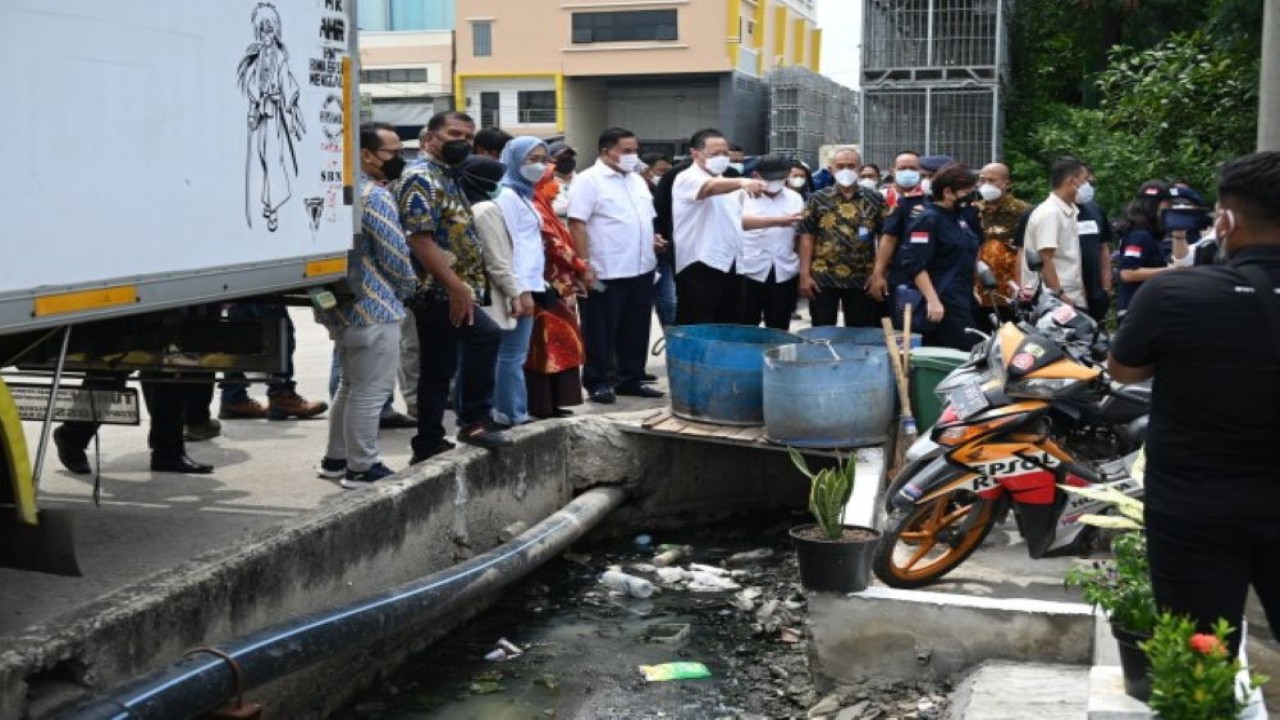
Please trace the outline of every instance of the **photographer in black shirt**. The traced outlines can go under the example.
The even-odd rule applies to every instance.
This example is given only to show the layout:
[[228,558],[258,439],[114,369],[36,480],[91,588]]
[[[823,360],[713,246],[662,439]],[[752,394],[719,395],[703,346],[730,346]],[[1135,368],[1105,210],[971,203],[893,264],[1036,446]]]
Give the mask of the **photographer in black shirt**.
[[[1280,184],[1280,152],[1262,152],[1236,159],[1223,167],[1219,177],[1219,207],[1213,226],[1227,263],[1154,276],[1135,294],[1112,349],[1109,365],[1113,379],[1126,384],[1154,377],[1146,476],[1146,527],[1151,574],[1158,606],[1194,618],[1201,632],[1210,632],[1214,620],[1221,618],[1240,629],[1249,585],[1255,589],[1274,633],[1280,633],[1280,301],[1273,288],[1280,283],[1280,206],[1273,197]],[[1231,653],[1239,648],[1240,632],[1231,635]]]

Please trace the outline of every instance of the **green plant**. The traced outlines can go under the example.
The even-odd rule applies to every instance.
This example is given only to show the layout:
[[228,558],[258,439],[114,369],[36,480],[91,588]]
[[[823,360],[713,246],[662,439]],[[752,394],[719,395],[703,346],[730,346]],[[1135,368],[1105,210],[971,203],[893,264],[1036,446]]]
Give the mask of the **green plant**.
[[1266,682],[1268,678],[1249,674],[1237,688],[1237,676],[1241,667],[1238,658],[1230,654],[1226,640],[1233,630],[1225,619],[1217,620],[1212,634],[1195,633],[1195,623],[1187,618],[1162,612],[1155,626],[1152,638],[1140,644],[1151,663],[1151,694],[1149,705],[1158,717],[1173,720],[1220,720],[1239,717],[1247,699],[1254,688]]
[[1082,523],[1118,531],[1111,543],[1114,559],[1094,562],[1087,566],[1073,568],[1066,573],[1065,582],[1067,586],[1079,587],[1085,600],[1105,612],[1113,625],[1136,634],[1149,635],[1155,626],[1158,615],[1151,584],[1146,554],[1146,540],[1142,525],[1143,502],[1112,489],[1103,491],[1063,486],[1067,492],[1093,500],[1113,503],[1120,515],[1084,515],[1078,521]]
[[810,470],[803,455],[794,448],[788,448],[792,463],[811,481],[809,500],[809,508],[819,529],[828,540],[838,540],[842,537],[844,512],[852,493],[855,476],[856,463],[853,455],[844,458],[837,454],[835,467],[824,468],[815,473]]

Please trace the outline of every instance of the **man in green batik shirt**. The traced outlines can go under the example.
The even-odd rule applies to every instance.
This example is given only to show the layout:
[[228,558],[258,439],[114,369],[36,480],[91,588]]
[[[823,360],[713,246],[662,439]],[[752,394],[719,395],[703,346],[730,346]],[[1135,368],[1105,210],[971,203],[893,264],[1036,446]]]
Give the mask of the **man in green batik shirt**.
[[854,149],[842,149],[833,154],[829,168],[835,181],[834,185],[814,193],[806,203],[800,227],[799,254],[800,258],[799,291],[808,300],[813,326],[835,325],[839,310],[843,307],[845,327],[877,327],[883,314],[881,304],[868,295],[866,286],[874,268],[876,239],[881,235],[890,210],[879,194],[858,185],[858,174],[862,164],[860,154]]

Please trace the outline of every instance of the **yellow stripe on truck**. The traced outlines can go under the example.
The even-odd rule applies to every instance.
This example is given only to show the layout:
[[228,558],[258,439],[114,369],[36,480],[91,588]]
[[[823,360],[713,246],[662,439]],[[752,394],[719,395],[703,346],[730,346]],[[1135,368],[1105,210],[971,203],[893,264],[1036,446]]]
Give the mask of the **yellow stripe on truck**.
[[35,499],[35,489],[33,485],[28,452],[17,406],[14,402],[4,380],[0,377],[0,437],[3,441],[3,448],[0,448],[0,462],[6,463],[12,484],[12,494],[16,507],[18,519],[25,524],[37,525],[37,515]]
[[309,278],[333,275],[345,275],[347,271],[347,257],[338,257],[326,259],[310,261],[306,264],[305,271],[305,277]]
[[356,94],[351,56],[341,58],[341,75],[344,99],[343,158],[343,172],[344,202],[349,205],[353,203],[354,193],[354,181],[357,170],[355,159],[357,150],[356,129],[360,115],[360,97]]
[[42,296],[35,299],[33,306],[33,316],[40,317],[133,304],[138,300],[136,287],[132,285],[110,287]]

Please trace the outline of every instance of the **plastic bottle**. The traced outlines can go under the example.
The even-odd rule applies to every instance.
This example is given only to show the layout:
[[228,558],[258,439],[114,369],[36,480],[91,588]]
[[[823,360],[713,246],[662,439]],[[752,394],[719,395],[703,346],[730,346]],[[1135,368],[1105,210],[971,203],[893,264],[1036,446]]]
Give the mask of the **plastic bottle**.
[[617,571],[610,570],[602,574],[600,578],[600,582],[611,589],[635,598],[649,598],[655,591],[654,585],[647,580]]
[[662,545],[657,548],[661,551],[653,558],[653,564],[658,567],[665,567],[670,566],[680,561],[684,556],[688,554],[689,549],[687,546],[671,545]]

